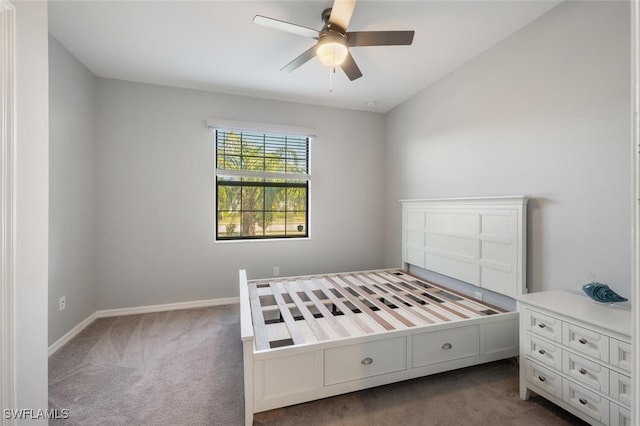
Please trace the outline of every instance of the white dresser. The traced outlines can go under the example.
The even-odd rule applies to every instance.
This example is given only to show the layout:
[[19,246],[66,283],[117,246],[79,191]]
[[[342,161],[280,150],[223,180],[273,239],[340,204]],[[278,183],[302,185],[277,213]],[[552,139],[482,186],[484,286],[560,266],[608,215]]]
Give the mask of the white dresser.
[[529,392],[533,391],[593,425],[631,425],[630,405],[631,401],[631,312],[628,307],[603,305],[593,302],[584,295],[561,291],[548,291],[523,295],[518,299],[518,310],[520,314],[520,397],[525,400],[529,398]]

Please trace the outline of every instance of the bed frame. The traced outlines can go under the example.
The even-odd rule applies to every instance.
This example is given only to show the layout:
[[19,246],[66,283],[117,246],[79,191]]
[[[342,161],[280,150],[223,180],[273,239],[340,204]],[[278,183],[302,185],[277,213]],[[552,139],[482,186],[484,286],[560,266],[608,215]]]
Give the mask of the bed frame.
[[240,270],[241,337],[243,342],[245,404],[245,424],[252,425],[254,413],[385,384],[511,357],[518,355],[518,315],[423,280],[406,272],[412,266],[431,270],[513,298],[525,292],[526,197],[516,196],[402,201],[402,248],[403,270],[381,270],[272,279],[247,280],[246,271]]

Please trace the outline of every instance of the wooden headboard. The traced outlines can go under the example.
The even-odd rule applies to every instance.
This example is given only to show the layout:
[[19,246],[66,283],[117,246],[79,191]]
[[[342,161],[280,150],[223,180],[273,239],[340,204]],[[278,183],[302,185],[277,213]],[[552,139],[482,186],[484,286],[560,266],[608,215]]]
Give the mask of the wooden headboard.
[[402,200],[402,260],[406,268],[412,265],[458,279],[476,286],[514,298],[526,292],[526,212],[527,198],[523,196],[490,197]]

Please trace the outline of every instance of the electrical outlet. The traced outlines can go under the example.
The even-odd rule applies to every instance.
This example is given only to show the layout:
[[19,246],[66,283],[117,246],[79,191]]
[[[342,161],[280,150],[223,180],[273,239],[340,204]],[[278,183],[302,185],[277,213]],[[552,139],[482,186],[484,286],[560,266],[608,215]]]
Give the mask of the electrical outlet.
[[483,294],[480,292],[475,292],[475,298],[478,300],[482,301],[483,299]]
[[279,276],[280,272],[279,268],[278,266],[274,266],[273,269],[273,276]]
[[67,297],[63,296],[59,298],[59,310],[61,311],[65,309],[66,307],[66,298]]

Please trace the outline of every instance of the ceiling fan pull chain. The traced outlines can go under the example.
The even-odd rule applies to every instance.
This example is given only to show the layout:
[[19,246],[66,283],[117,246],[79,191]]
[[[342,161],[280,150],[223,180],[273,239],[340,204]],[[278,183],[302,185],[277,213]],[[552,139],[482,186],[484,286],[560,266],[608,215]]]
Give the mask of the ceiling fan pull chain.
[[335,72],[335,67],[330,67],[329,70],[329,92],[332,93],[333,91],[333,86],[332,79],[333,75]]

